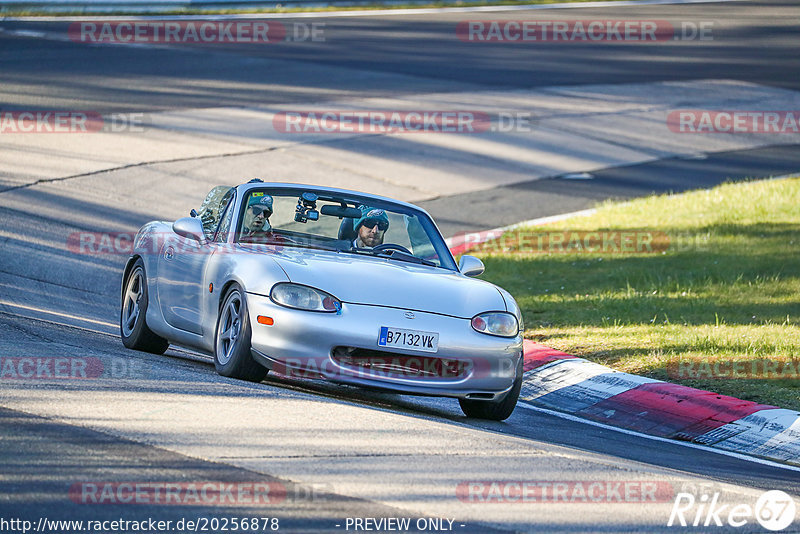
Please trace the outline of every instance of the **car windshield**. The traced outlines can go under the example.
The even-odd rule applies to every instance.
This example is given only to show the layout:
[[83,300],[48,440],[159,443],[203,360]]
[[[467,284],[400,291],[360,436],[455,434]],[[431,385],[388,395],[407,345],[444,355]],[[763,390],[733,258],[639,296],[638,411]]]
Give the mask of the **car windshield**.
[[212,238],[217,228],[223,211],[228,202],[233,196],[235,189],[234,187],[221,185],[215,187],[208,193],[199,210],[198,215],[202,223],[204,232],[208,239]]
[[305,189],[259,189],[250,189],[244,197],[238,223],[237,241],[243,243],[263,243],[329,250],[345,253],[385,257],[402,261],[457,270],[454,260],[440,234],[429,217],[422,211],[409,207],[368,197]]

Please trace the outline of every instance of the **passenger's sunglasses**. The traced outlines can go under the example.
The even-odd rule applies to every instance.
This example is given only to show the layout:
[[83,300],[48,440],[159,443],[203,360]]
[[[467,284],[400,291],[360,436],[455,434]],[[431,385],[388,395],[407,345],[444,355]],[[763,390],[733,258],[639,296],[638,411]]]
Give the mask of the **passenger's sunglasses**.
[[385,232],[388,228],[388,223],[384,221],[376,220],[368,220],[364,222],[363,221],[362,225],[367,228],[372,229],[377,225],[380,231]]
[[272,212],[273,211],[268,208],[259,206],[251,206],[249,209],[251,213],[255,216],[257,216],[263,213],[266,218],[267,216],[267,218],[271,216]]

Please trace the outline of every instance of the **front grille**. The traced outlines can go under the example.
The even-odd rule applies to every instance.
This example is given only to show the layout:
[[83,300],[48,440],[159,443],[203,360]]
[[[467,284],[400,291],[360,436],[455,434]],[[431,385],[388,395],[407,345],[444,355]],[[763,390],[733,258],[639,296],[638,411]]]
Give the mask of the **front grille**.
[[352,371],[371,376],[379,376],[397,378],[408,378],[446,380],[459,380],[469,375],[472,368],[472,362],[467,360],[446,359],[438,357],[410,355],[370,349],[340,346],[333,349],[332,358],[337,364]]

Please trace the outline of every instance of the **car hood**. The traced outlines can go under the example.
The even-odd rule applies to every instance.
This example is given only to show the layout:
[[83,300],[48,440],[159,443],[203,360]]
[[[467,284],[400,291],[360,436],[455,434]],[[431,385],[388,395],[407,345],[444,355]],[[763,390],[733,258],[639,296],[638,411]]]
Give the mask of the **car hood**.
[[466,318],[485,311],[506,310],[505,302],[497,287],[487,282],[466,277],[457,272],[388,259],[351,254],[284,249],[282,253],[272,256],[292,282],[311,286],[328,292],[346,303],[388,306]]

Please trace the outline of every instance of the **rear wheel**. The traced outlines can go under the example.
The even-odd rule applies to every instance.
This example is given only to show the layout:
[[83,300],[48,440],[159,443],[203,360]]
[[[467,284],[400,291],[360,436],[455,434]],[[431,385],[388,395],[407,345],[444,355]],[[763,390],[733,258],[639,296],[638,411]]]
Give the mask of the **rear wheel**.
[[227,293],[223,301],[218,318],[215,335],[215,351],[214,358],[216,370],[220,375],[259,383],[268,373],[268,369],[256,362],[250,353],[251,345],[251,330],[244,292],[238,285],[234,284]]
[[125,282],[125,287],[122,299],[120,315],[120,331],[123,344],[128,348],[158,354],[162,354],[168,349],[169,341],[154,333],[146,324],[146,315],[148,304],[147,280],[143,262],[140,257],[135,263]]
[[504,396],[499,399],[491,401],[486,401],[466,399],[458,399],[462,410],[467,417],[500,421],[507,419],[513,412],[518,400],[521,389],[523,378],[523,360],[521,357],[517,366],[515,380],[512,387]]

